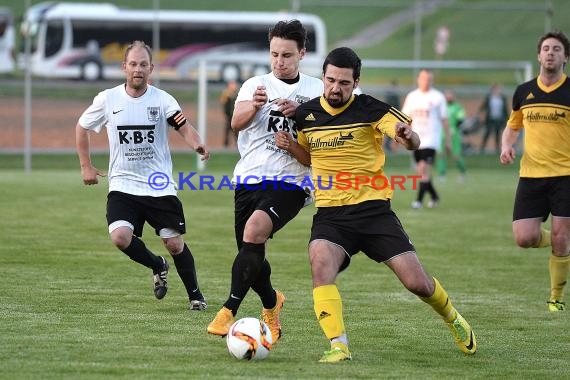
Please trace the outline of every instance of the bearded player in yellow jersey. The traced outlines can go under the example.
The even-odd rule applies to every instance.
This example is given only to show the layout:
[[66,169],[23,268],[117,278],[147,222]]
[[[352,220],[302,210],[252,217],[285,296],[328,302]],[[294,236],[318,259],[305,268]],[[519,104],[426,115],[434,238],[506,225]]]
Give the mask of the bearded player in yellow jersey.
[[[323,68],[324,95],[301,105],[297,108],[295,119],[298,132],[298,143],[287,133],[277,133],[276,143],[279,148],[287,150],[302,163],[312,166],[313,184],[319,184],[315,190],[317,212],[313,219],[309,249],[313,286],[314,311],[321,328],[331,345],[319,362],[332,363],[351,359],[344,323],[341,295],[335,283],[338,274],[349,266],[352,256],[361,251],[371,259],[389,267],[407,289],[432,307],[448,325],[460,350],[467,354],[474,354],[476,350],[475,336],[466,320],[458,313],[441,284],[426,273],[416,254],[415,249],[390,204],[392,188],[372,179],[385,178],[384,169],[385,156],[382,147],[384,136],[388,136],[410,150],[416,150],[421,141],[411,127],[411,119],[400,111],[368,95],[354,95],[353,91],[360,81],[361,59],[350,49],[345,47],[332,50],[324,61]],[[352,186],[347,186],[347,179],[353,179]]]
[[[503,164],[513,163],[515,159],[514,145],[520,132],[524,128],[524,150],[520,164],[520,176],[515,198],[513,216],[513,229],[514,239],[517,245],[524,248],[535,248],[551,246],[552,252],[549,259],[551,290],[548,309],[553,312],[562,311],[566,308],[563,301],[564,289],[567,282],[570,264],[570,81],[563,71],[569,58],[570,42],[562,32],[550,32],[541,37],[538,44],[538,61],[540,65],[540,72],[537,78],[518,86],[513,96],[513,109],[502,136],[502,144],[500,160]],[[540,226],[551,214],[551,231]]]

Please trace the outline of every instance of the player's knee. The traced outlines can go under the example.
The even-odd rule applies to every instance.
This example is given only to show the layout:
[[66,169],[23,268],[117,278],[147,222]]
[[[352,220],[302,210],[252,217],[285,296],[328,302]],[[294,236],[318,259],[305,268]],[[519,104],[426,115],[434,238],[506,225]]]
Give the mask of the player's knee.
[[112,242],[118,249],[123,250],[127,248],[128,248],[131,243],[132,239],[132,234],[128,233],[122,233],[118,232],[120,233],[112,233],[110,236]]
[[171,255],[176,255],[182,252],[184,243],[181,239],[178,239],[173,238],[169,239],[164,239],[163,242],[165,247]]
[[570,237],[567,231],[561,231],[553,229],[551,233],[551,238],[552,250],[555,252],[570,252]]
[[427,279],[417,278],[410,278],[403,284],[409,291],[417,296],[427,298],[425,297],[430,297],[433,293],[434,288],[428,283]]
[[261,244],[265,243],[268,239],[269,237],[270,236],[262,231],[251,229],[244,232],[243,241],[255,244]]
[[268,239],[271,233],[272,225],[271,221],[268,217],[267,220],[260,220],[260,218],[250,218],[247,223],[245,227],[243,237],[243,241],[255,244],[264,244]]
[[514,238],[516,245],[522,248],[530,248],[535,247],[539,244],[540,236],[536,236],[528,234],[525,234],[515,233]]
[[541,236],[540,224],[533,225],[529,225],[524,223],[513,223],[513,233],[514,241],[516,245],[522,248],[532,248],[538,246],[540,242]]

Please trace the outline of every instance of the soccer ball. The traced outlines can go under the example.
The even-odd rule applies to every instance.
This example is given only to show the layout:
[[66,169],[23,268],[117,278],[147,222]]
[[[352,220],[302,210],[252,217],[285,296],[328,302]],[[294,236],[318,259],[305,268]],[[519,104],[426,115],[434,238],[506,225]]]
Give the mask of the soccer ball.
[[259,360],[267,357],[272,347],[273,342],[271,332],[265,322],[256,318],[248,317],[237,320],[230,328],[226,338],[227,346],[231,355],[238,359],[253,360]]

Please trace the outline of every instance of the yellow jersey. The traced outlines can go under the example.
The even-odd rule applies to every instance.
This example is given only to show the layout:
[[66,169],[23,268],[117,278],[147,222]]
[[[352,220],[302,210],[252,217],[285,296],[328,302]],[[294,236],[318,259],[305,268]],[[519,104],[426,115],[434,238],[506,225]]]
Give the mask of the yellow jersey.
[[369,200],[384,200],[391,199],[393,191],[393,182],[384,173],[385,156],[382,145],[384,135],[395,138],[395,124],[399,121],[411,124],[411,119],[403,113],[387,104],[368,95],[353,95],[347,104],[340,108],[332,108],[322,96],[300,105],[296,112],[296,126],[298,133],[298,143],[311,154],[312,181],[315,191],[315,206],[320,207],[332,207],[357,204]]
[[570,80],[564,74],[558,82],[550,86],[546,86],[537,78],[518,86],[513,96],[513,108],[506,126],[515,130],[524,129],[524,150],[520,164],[520,177],[537,178],[564,176],[570,175]]

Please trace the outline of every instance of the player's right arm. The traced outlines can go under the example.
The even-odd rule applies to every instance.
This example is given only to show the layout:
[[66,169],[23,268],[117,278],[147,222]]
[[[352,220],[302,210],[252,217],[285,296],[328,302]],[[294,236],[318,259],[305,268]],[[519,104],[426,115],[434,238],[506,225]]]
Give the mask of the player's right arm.
[[514,147],[520,133],[520,130],[515,130],[511,128],[507,127],[504,130],[502,135],[501,146],[500,162],[503,164],[509,164],[513,163],[516,157],[516,151]]
[[298,161],[302,164],[306,166],[310,166],[311,160],[310,153],[303,148],[297,141],[295,141],[291,134],[283,131],[278,131],[275,135],[275,142],[277,147],[284,150],[288,151]]
[[257,113],[268,100],[264,86],[257,86],[254,92],[251,100],[242,100],[235,103],[234,111],[231,122],[231,126],[234,132],[238,132],[248,127]]
[[76,148],[80,163],[82,179],[85,185],[90,185],[97,184],[98,182],[97,176],[105,176],[105,173],[93,166],[91,162],[90,154],[89,131],[85,129],[77,122],[76,129]]
[[84,111],[76,125],[75,138],[76,136],[76,149],[80,163],[82,179],[85,185],[90,185],[97,184],[98,180],[97,176],[106,176],[106,173],[94,167],[91,162],[90,153],[90,143],[89,136],[90,126],[95,126],[90,129],[96,132],[100,132],[102,125],[106,122],[105,117],[105,107],[107,91],[101,91],[94,99],[92,104]]

